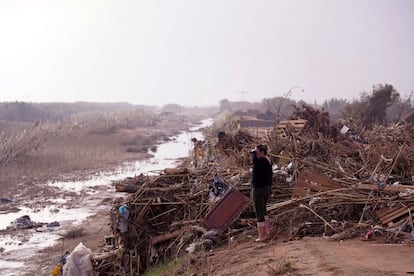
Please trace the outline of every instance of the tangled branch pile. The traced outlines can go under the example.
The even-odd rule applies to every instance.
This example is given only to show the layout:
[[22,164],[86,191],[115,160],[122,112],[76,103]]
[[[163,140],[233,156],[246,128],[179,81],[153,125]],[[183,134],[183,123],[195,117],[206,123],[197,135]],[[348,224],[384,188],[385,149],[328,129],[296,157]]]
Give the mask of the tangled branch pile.
[[[114,275],[120,271],[128,271],[134,273],[145,271],[149,266],[163,259],[167,256],[175,256],[184,251],[190,243],[197,239],[201,239],[207,231],[201,227],[196,227],[202,220],[209,210],[209,204],[206,198],[207,194],[208,182],[211,172],[204,170],[181,174],[163,174],[156,177],[146,178],[144,182],[137,183],[140,187],[134,194],[130,194],[126,200],[115,205],[111,212],[111,226],[115,239],[112,254],[104,254],[95,258],[95,266],[100,275]],[[123,207],[129,215],[119,215]]]
[[[275,135],[267,138],[272,144],[275,161],[280,163],[281,157],[288,156],[290,162],[294,163],[295,188],[293,192],[294,198],[288,201],[272,204],[269,208],[273,218],[288,229],[291,237],[300,233],[302,235],[322,233],[328,234],[344,232],[340,235],[333,236],[342,238],[355,236],[373,226],[380,230],[388,240],[397,241],[404,239],[413,240],[412,232],[413,226],[410,209],[414,201],[413,170],[414,161],[413,156],[414,150],[411,146],[414,140],[412,125],[403,125],[388,127],[378,126],[368,132],[363,126],[348,131],[342,134],[338,131],[335,135],[323,135],[320,131],[320,123],[310,122],[320,120],[320,113],[312,111],[307,113],[308,108],[296,113],[306,113],[308,122],[301,133],[291,129],[287,130],[288,135],[282,138]],[[337,226],[331,225],[330,221],[340,222]],[[343,232],[352,226],[353,231]],[[276,154],[284,151],[284,156]],[[309,214],[313,214],[313,219],[309,219]]]

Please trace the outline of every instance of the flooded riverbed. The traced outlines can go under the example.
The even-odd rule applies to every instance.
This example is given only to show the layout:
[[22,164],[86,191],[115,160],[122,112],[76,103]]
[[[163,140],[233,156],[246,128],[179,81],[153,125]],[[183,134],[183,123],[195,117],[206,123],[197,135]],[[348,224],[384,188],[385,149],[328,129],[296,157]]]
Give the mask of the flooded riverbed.
[[[29,258],[40,249],[50,246],[61,236],[57,234],[69,226],[77,225],[83,220],[99,211],[112,207],[108,205],[103,205],[99,203],[106,197],[122,196],[114,193],[113,181],[120,180],[140,174],[154,174],[168,167],[175,167],[180,158],[187,157],[192,147],[191,138],[203,139],[200,129],[213,123],[212,119],[202,120],[201,124],[175,136],[168,142],[159,145],[156,152],[152,153],[153,157],[147,160],[126,163],[112,171],[102,172],[82,181],[50,182],[42,184],[54,190],[54,196],[50,198],[37,198],[21,201],[14,199],[13,205],[17,211],[0,213],[0,230],[6,229],[13,221],[22,216],[28,215],[33,222],[50,223],[57,222],[61,225],[57,227],[10,231],[0,236],[0,275],[20,275],[25,262]],[[16,274],[16,269],[20,271]]]

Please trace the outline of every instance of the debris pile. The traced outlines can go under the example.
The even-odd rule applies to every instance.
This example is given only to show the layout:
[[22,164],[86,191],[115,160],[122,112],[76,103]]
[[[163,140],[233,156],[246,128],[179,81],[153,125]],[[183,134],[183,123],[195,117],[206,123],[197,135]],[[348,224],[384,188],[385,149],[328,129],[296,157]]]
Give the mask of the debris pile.
[[[193,168],[188,162],[183,164],[187,168],[166,170],[158,176],[131,178],[122,183],[129,188],[116,190],[130,193],[126,199],[114,205],[111,214],[112,237],[107,247],[107,252],[94,255],[94,269],[101,275],[113,275],[121,272],[129,274],[142,272],[164,258],[173,257],[202,248],[208,248],[242,235],[252,234],[255,229],[255,216],[251,203],[247,206],[236,221],[227,229],[219,231],[205,227],[203,221],[215,203],[220,202],[222,194],[226,194],[226,187],[214,184],[214,176],[220,175],[246,197],[250,199],[250,162],[249,151],[260,143],[268,143],[270,150],[269,155],[273,162],[273,177],[272,196],[267,208],[276,236],[283,233],[287,240],[295,239],[307,235],[324,235],[334,240],[341,240],[358,236],[366,240],[378,236],[389,242],[408,242],[414,240],[412,212],[414,208],[414,147],[414,133],[411,125],[398,125],[390,127],[379,126],[371,130],[347,126],[344,122],[330,124],[328,112],[317,112],[308,106],[296,109],[283,128],[283,136],[277,130],[263,137],[253,137],[242,130],[232,133],[219,132],[219,138],[212,136],[207,144],[194,143],[194,150],[208,162],[199,162]],[[294,119],[307,123],[302,127],[288,127]]]
[[[286,128],[284,137],[275,132],[272,137],[266,137],[272,144],[274,162],[278,163],[287,158],[294,166],[295,187],[291,200],[270,204],[269,209],[271,215],[283,230],[288,230],[290,239],[298,235],[322,234],[345,238],[355,237],[365,231],[376,229],[375,233],[382,233],[387,241],[396,242],[414,240],[412,218],[410,209],[414,200],[414,183],[413,158],[414,150],[411,146],[414,140],[412,125],[399,125],[388,127],[378,126],[371,130],[352,128],[339,124],[333,124],[329,135],[321,134],[319,126],[326,124],[321,122],[308,123],[311,121],[325,121],[326,117],[316,112],[310,112],[308,107],[303,113],[296,110],[296,114],[304,114],[307,121],[307,125],[317,127],[306,127],[300,132],[292,128]],[[335,136],[331,135],[335,131]]]
[[201,226],[201,222],[208,212],[211,205],[208,201],[208,184],[212,172],[205,169],[191,172],[179,169],[175,173],[165,173],[155,177],[148,178],[144,183],[140,183],[135,193],[129,195],[126,200],[115,205],[110,214],[112,231],[114,236],[109,247],[111,251],[94,256],[94,268],[102,275],[114,275],[120,271],[136,274],[145,270],[153,264],[169,256],[176,256],[197,246],[207,247],[220,240],[219,236]]

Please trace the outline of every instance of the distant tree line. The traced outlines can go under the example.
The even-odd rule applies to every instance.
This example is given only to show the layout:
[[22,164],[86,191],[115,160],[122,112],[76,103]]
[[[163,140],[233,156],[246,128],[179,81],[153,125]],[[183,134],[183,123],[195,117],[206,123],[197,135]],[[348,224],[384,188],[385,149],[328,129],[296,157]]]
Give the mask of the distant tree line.
[[[25,122],[27,123],[40,121],[57,122],[70,119],[79,121],[99,119],[103,114],[110,115],[129,114],[143,112],[151,114],[163,113],[186,114],[203,114],[207,116],[217,113],[217,107],[186,107],[175,104],[167,104],[161,107],[145,105],[135,105],[127,103],[101,103],[85,102],[63,103],[39,103],[17,102],[0,102],[0,121],[13,122]],[[131,117],[136,119],[136,116]]]
[[153,109],[153,107],[138,106],[127,103],[96,103],[86,102],[64,103],[39,103],[17,102],[0,102],[0,120],[11,122],[27,122],[46,121],[55,122],[71,118],[76,115],[84,114],[102,113],[116,111],[131,111],[136,110],[149,111]]
[[352,102],[339,99],[332,99],[323,103],[323,108],[329,112],[332,119],[337,119],[341,118],[346,119],[350,119],[363,125],[369,129],[376,125],[384,125],[397,123],[402,120],[411,121],[410,116],[414,111],[411,98],[412,97],[412,93],[404,99],[400,94],[391,84],[379,84],[374,86],[371,93],[361,93],[360,99]]
[[[320,105],[314,103],[312,106],[328,112],[331,120],[345,119],[349,119],[362,124],[367,128],[371,128],[375,125],[384,125],[392,123],[396,123],[402,120],[414,122],[414,109],[412,103],[412,93],[407,97],[401,97],[400,93],[390,84],[379,84],[373,86],[372,92],[362,92],[359,100],[349,101],[345,99],[341,99],[333,98],[325,101]],[[288,118],[293,111],[295,106],[303,104],[303,101],[295,101],[285,97],[275,97],[273,98],[264,98],[260,103],[237,102],[231,102],[226,99],[220,100],[219,105],[220,112],[234,112],[238,110],[243,110],[256,109],[260,110],[265,114],[267,118],[272,117],[275,122]]]

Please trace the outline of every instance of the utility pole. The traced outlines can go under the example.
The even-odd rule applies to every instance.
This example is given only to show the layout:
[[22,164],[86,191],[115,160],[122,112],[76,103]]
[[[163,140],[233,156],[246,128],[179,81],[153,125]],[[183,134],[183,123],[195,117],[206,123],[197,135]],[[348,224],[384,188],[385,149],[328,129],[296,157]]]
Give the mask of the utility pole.
[[242,94],[242,101],[245,101],[245,99],[244,95],[248,93],[247,91],[243,91],[239,92]]

